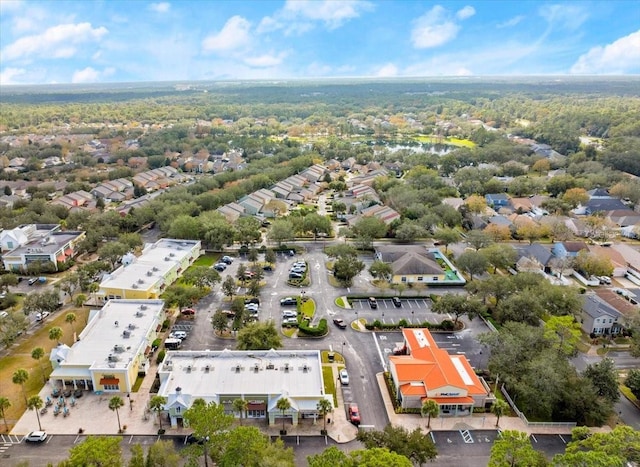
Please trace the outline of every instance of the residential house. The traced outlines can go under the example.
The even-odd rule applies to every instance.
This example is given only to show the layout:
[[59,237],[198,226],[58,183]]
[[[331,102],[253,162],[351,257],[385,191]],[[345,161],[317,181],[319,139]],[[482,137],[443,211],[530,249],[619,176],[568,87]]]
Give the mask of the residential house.
[[486,194],[485,197],[488,206],[493,208],[498,209],[502,207],[506,207],[510,205],[510,199],[508,195],[504,193],[495,193],[491,194]]
[[93,391],[97,394],[109,393],[113,394],[132,393],[138,376],[145,375],[151,367],[152,345],[165,319],[164,300],[111,300],[98,310],[92,310],[89,315],[89,321],[72,346],[61,344],[51,350],[50,359],[53,370],[49,377],[52,383],[64,387],[68,384],[74,388]]
[[237,203],[233,202],[226,205],[220,207],[216,210],[220,213],[226,218],[228,222],[233,223],[241,216],[245,214],[245,208]]
[[589,251],[588,247],[586,243],[577,241],[578,242],[567,241],[565,242],[555,242],[552,248],[553,255],[559,258],[570,257],[577,257],[580,251]]
[[618,252],[624,259],[626,263],[627,271],[627,275],[632,277],[636,280],[640,281],[640,251],[633,247],[627,244],[619,243],[615,243],[610,247]]
[[420,409],[425,401],[432,400],[438,404],[440,416],[470,416],[475,408],[488,408],[495,400],[486,382],[476,374],[465,356],[460,354],[450,354],[439,347],[427,329],[404,328],[402,332],[403,338],[402,349],[405,355],[394,355],[389,357],[389,370],[394,389],[393,393],[402,409]]
[[609,259],[613,267],[612,277],[624,277],[627,273],[627,263],[623,255],[617,250],[610,247],[606,247],[598,245],[589,245],[588,249],[591,254],[597,257],[605,258]]
[[589,294],[584,297],[584,301],[581,314],[581,327],[584,332],[588,334],[601,335],[616,335],[622,331],[622,326],[621,322],[622,315],[614,308],[610,306],[598,296],[594,294]]
[[247,195],[242,198],[237,203],[243,207],[246,214],[251,215],[256,215],[260,213],[264,204],[261,199],[255,197],[251,195]]
[[[158,395],[165,397],[164,413],[168,415],[172,427],[182,426],[184,413],[190,408],[196,399],[202,399],[207,403],[214,402],[223,406],[226,413],[234,416],[238,415],[233,406],[233,400],[242,399],[247,400],[247,410],[244,417],[258,421],[262,420],[273,425],[283,417],[295,426],[303,418],[315,420],[321,417],[317,408],[319,400],[325,399],[333,403],[333,399],[324,393],[324,381],[319,350],[277,350],[241,351],[225,349],[221,351],[168,351],[158,370],[160,385]],[[278,401],[286,397],[292,406],[283,413],[277,406]]]
[[534,243],[534,244],[523,246],[519,245],[515,247],[515,249],[518,255],[518,260],[516,264],[516,270],[523,272],[534,272],[541,271],[551,275],[553,263],[553,259],[554,257],[549,249],[540,244]]
[[588,191],[590,198],[584,207],[585,214],[593,214],[597,212],[602,212],[607,213],[611,211],[624,210],[628,210],[628,207],[619,199],[611,196],[607,190],[600,188]]

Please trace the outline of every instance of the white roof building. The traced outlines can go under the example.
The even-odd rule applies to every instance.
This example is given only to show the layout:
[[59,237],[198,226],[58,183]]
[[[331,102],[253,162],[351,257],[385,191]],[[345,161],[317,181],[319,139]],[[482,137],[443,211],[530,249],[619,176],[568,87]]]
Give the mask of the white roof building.
[[292,350],[235,351],[226,349],[222,351],[169,351],[158,371],[161,384],[158,394],[167,398],[165,408],[169,415],[172,426],[177,426],[179,420],[195,399],[202,398],[208,403],[212,401],[223,405],[226,412],[233,414],[232,401],[243,397],[248,403],[247,417],[269,419],[270,424],[274,424],[276,416],[282,417],[282,412],[275,407],[281,397],[288,397],[292,407],[284,415],[296,424],[300,417],[317,417],[317,402],[323,398],[333,401],[331,395],[325,397],[320,354],[317,350],[296,351]]
[[131,392],[138,374],[144,374],[149,366],[148,358],[153,340],[157,338],[157,330],[165,318],[163,300],[110,300],[100,309],[91,311],[88,324],[71,347],[60,345],[52,350],[50,358],[53,368],[50,378],[68,384],[73,384],[74,388],[92,389],[98,392]]

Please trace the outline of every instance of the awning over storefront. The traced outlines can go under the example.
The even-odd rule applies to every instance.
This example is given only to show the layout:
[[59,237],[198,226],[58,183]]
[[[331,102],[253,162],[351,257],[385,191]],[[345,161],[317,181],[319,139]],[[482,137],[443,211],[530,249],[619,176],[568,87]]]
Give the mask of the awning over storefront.
[[433,398],[421,398],[421,402],[428,400],[432,400],[436,401],[440,405],[474,405],[474,400],[470,397],[437,397]]
[[119,379],[117,378],[101,378],[99,382],[100,385],[118,385],[119,383]]
[[65,255],[70,257],[71,256],[73,255],[73,249],[69,248],[67,249],[66,249],[64,253],[65,253]]

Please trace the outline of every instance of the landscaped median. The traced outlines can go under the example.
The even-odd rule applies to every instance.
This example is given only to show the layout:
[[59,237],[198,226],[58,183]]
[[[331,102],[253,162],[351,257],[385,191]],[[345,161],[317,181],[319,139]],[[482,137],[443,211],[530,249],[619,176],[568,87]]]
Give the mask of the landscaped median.
[[328,327],[327,320],[323,318],[319,321],[317,326],[310,325],[314,317],[316,308],[315,301],[308,297],[301,297],[296,297],[297,303],[297,322],[287,324],[283,324],[282,333],[288,337],[293,337],[297,334],[297,337],[324,337],[328,332]]

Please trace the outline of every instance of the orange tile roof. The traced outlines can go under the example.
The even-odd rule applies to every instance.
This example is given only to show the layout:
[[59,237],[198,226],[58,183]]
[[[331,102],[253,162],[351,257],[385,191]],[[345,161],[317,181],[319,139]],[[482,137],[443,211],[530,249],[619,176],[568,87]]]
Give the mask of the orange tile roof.
[[417,381],[425,386],[429,392],[445,386],[452,386],[465,391],[470,395],[487,394],[487,391],[477,376],[466,358],[462,355],[450,355],[445,350],[438,348],[430,333],[427,329],[410,329],[404,328],[403,333],[409,355],[401,356],[390,356],[389,361],[394,366],[399,385]]
[[474,404],[474,401],[472,397],[435,397],[429,398],[425,397],[421,399],[422,404],[426,400],[433,400],[442,405],[451,404]]
[[407,383],[400,386],[400,391],[403,395],[407,396],[412,395],[419,395],[426,396],[426,389],[423,385],[411,384]]

